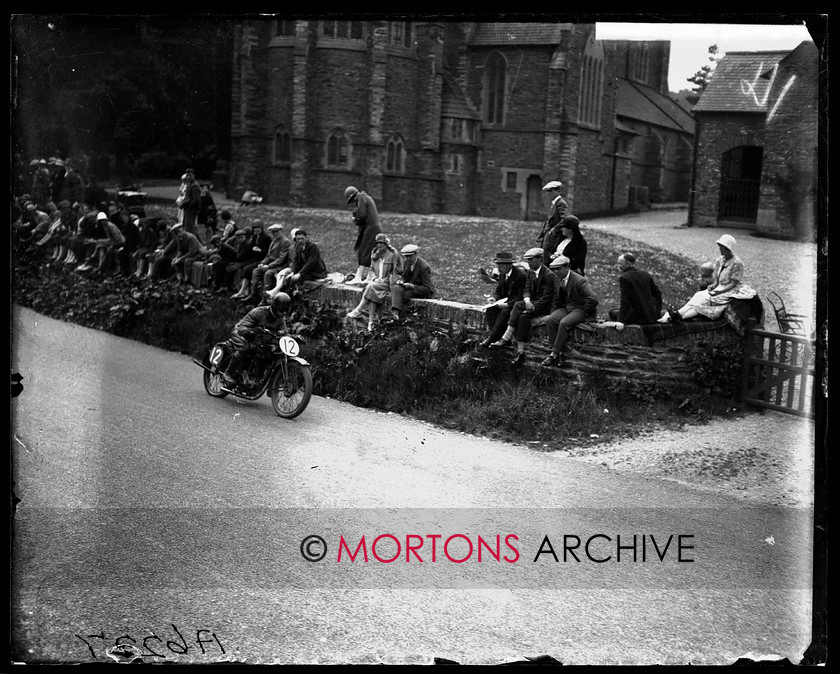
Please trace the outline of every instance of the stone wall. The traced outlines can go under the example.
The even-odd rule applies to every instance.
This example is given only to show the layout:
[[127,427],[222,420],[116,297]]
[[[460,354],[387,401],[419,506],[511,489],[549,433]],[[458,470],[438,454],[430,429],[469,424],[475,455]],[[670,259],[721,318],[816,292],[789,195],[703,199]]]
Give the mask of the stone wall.
[[[599,322],[576,328],[568,344],[569,350],[559,371],[562,376],[578,381],[586,376],[597,376],[616,384],[630,382],[648,386],[659,386],[680,389],[694,386],[692,358],[716,344],[736,343],[741,339],[733,329],[726,327],[698,334],[680,336],[648,346],[640,326],[627,326],[620,332],[611,323]],[[483,312],[479,306],[443,300],[421,300],[412,300],[411,307],[418,317],[429,320],[442,329],[466,327],[467,331],[480,340],[485,338],[487,331]],[[310,295],[320,302],[333,304],[341,311],[349,311],[359,303],[361,292],[360,287],[341,284],[327,284],[310,291]],[[531,343],[526,347],[526,368],[536,369],[549,352],[545,326],[534,327]],[[514,355],[512,349],[505,349],[503,354],[490,349],[477,355],[510,360]],[[357,330],[365,330],[367,315],[351,323]],[[383,309],[387,313],[387,302]]]

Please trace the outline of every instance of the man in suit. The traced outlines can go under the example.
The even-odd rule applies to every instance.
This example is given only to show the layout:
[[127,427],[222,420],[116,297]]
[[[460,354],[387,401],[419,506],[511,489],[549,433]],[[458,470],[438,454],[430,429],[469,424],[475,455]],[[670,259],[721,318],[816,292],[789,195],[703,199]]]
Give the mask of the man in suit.
[[521,365],[525,358],[525,345],[529,342],[532,325],[546,320],[551,308],[556,286],[556,277],[543,262],[543,250],[539,248],[532,248],[525,252],[524,257],[529,267],[522,300],[515,303],[511,311],[507,329],[499,341],[491,344],[490,348],[498,348],[506,346],[515,338],[517,352],[511,364]]
[[550,207],[549,215],[537,237],[537,245],[544,248],[546,260],[554,252],[553,248],[549,250],[544,244],[546,243],[545,238],[550,231],[563,221],[564,217],[568,214],[569,208],[567,203],[560,194],[560,189],[562,186],[562,181],[556,180],[547,183],[542,189],[543,193],[547,195],[552,199]]
[[553,366],[559,363],[564,347],[573,327],[587,318],[594,318],[598,302],[598,298],[589,286],[585,277],[569,269],[570,259],[561,254],[550,263],[550,267],[554,272],[557,279],[555,293],[552,303],[552,310],[547,320],[548,338],[552,351],[542,362],[541,366]]
[[307,284],[316,284],[327,277],[327,269],[322,257],[320,250],[316,243],[308,239],[308,234],[303,228],[297,228],[294,234],[294,245],[293,258],[290,266],[291,274],[287,277],[292,285],[301,285],[307,288]]
[[512,253],[506,251],[498,253],[494,261],[499,271],[499,276],[494,293],[495,303],[485,309],[485,318],[489,331],[488,335],[479,345],[484,348],[500,339],[504,334],[514,305],[522,300],[527,278],[525,271],[518,266],[514,266],[514,258]]
[[402,248],[400,252],[403,259],[403,268],[399,279],[393,283],[391,290],[391,311],[394,318],[399,319],[410,299],[414,297],[425,298],[431,297],[434,293],[431,269],[428,263],[417,255],[419,248],[413,244],[408,244]]
[[617,264],[621,272],[619,277],[620,295],[620,306],[618,310],[612,309],[608,312],[610,319],[623,324],[637,324],[642,325],[656,322],[660,317],[662,306],[662,293],[649,273],[635,267],[636,258],[632,253],[627,252],[618,256]]

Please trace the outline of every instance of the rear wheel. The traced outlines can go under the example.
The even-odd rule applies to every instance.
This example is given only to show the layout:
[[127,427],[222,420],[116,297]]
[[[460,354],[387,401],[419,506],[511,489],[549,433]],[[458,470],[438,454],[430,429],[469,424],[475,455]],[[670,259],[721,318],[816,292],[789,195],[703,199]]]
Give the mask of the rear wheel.
[[290,419],[296,417],[304,411],[311,399],[313,388],[313,380],[310,367],[294,360],[288,359],[283,367],[279,368],[272,378],[269,388],[269,394],[275,412],[281,417]]

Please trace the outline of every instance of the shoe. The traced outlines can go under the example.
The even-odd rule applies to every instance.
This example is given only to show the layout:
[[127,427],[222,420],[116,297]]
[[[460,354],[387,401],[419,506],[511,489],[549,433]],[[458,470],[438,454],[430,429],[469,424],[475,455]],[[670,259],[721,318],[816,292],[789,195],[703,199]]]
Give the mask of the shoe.
[[485,339],[478,344],[478,348],[487,348],[489,347],[491,343],[490,339]]
[[357,311],[359,310],[354,309],[347,313],[346,318],[351,319],[355,319],[361,316],[361,312]]
[[373,332],[375,328],[375,324],[373,322],[369,322],[367,327],[367,331],[369,332]]
[[519,366],[524,364],[526,358],[524,352],[518,352],[514,358],[510,361],[512,366]]
[[362,285],[366,282],[362,279],[351,278],[351,280],[345,282],[346,285]]
[[89,264],[85,263],[82,264],[76,267],[75,271],[89,271],[93,269],[93,266]]
[[231,299],[240,299],[243,297],[241,293],[239,292],[237,292],[232,295],[231,294]]
[[677,311],[673,310],[669,310],[668,314],[670,318],[670,323],[675,324],[679,323],[683,320],[681,314]]
[[510,347],[512,344],[511,340],[507,339],[501,339],[497,341],[490,344],[490,348],[501,348]]
[[555,354],[551,354],[545,358],[540,364],[540,366],[545,367],[556,366],[558,362],[558,358]]

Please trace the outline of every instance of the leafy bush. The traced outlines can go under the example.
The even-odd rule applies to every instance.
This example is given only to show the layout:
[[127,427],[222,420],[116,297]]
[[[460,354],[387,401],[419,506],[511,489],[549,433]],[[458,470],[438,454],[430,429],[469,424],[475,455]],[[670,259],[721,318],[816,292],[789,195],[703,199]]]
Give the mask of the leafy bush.
[[696,352],[693,358],[692,376],[705,394],[731,399],[737,398],[740,391],[744,350],[744,343],[740,341],[736,343],[717,344],[701,343],[703,348]]

